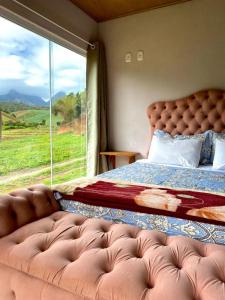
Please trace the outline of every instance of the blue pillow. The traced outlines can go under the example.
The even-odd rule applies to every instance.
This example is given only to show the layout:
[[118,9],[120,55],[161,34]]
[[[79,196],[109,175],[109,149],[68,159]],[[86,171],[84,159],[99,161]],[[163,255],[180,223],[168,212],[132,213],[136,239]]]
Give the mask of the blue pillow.
[[225,133],[219,133],[212,131],[211,142],[212,144],[212,148],[210,160],[211,164],[213,164],[214,157],[215,153],[215,149],[216,139],[220,139],[224,140],[225,138]]
[[[213,133],[212,129],[201,134],[191,135],[175,135],[174,138],[177,139],[186,139],[197,138],[202,140],[203,141],[200,159],[200,165],[206,165],[211,164],[212,140]],[[171,136],[170,135],[170,134],[162,130],[155,130],[154,135],[161,137]]]

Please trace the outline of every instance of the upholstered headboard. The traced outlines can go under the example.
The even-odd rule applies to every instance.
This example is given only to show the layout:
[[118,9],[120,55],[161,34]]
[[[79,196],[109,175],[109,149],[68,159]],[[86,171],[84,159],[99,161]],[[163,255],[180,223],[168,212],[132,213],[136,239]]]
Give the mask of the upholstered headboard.
[[191,135],[203,132],[211,129],[217,132],[225,132],[225,90],[210,89],[195,93],[187,97],[177,100],[157,102],[152,104],[148,107],[147,113],[150,120],[150,123],[153,131],[157,129],[163,130],[173,135],[178,134],[182,134]]

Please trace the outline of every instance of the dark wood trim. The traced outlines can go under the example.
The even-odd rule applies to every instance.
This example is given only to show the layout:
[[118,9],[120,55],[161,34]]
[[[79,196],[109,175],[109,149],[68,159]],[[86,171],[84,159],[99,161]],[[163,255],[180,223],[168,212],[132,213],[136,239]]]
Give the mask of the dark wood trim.
[[[84,8],[85,7],[78,2],[80,1],[74,0],[70,0],[71,2],[82,10],[97,22],[101,23],[104,22],[132,15],[142,13],[148,11],[165,7],[183,3],[186,2],[191,1],[193,0],[174,0],[173,2],[160,4],[161,5],[156,5],[153,7],[149,7],[149,8],[133,10],[126,13],[117,14],[117,15],[112,17],[104,16],[106,17],[97,16],[97,14],[95,14]],[[81,0],[82,2],[83,4],[83,1]]]

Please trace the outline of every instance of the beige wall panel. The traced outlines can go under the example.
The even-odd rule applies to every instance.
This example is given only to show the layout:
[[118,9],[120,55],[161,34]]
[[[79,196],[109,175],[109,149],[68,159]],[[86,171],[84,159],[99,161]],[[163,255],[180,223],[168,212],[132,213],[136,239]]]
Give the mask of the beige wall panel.
[[[149,126],[146,111],[147,106],[154,101],[166,99],[173,99],[187,95],[195,91],[207,88],[225,88],[225,0],[194,0],[188,2],[102,23],[100,25],[100,34],[106,45],[108,65],[109,89],[109,120],[111,148],[120,150],[139,151],[144,157],[148,151],[149,139]],[[138,63],[135,56],[138,50],[144,50],[144,61]],[[125,52],[132,52],[132,63],[124,63]]]

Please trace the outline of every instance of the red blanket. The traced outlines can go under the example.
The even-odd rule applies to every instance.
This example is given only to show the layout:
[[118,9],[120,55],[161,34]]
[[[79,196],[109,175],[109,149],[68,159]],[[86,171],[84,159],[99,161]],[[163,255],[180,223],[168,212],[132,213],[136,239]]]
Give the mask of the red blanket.
[[74,190],[73,195],[63,195],[63,198],[80,202],[91,205],[128,210],[138,212],[153,214],[158,214],[193,220],[218,224],[225,223],[225,196],[221,195],[195,191],[179,190],[164,188],[134,185],[115,183],[116,182],[98,181],[96,183],[88,185],[84,187],[79,187]]

